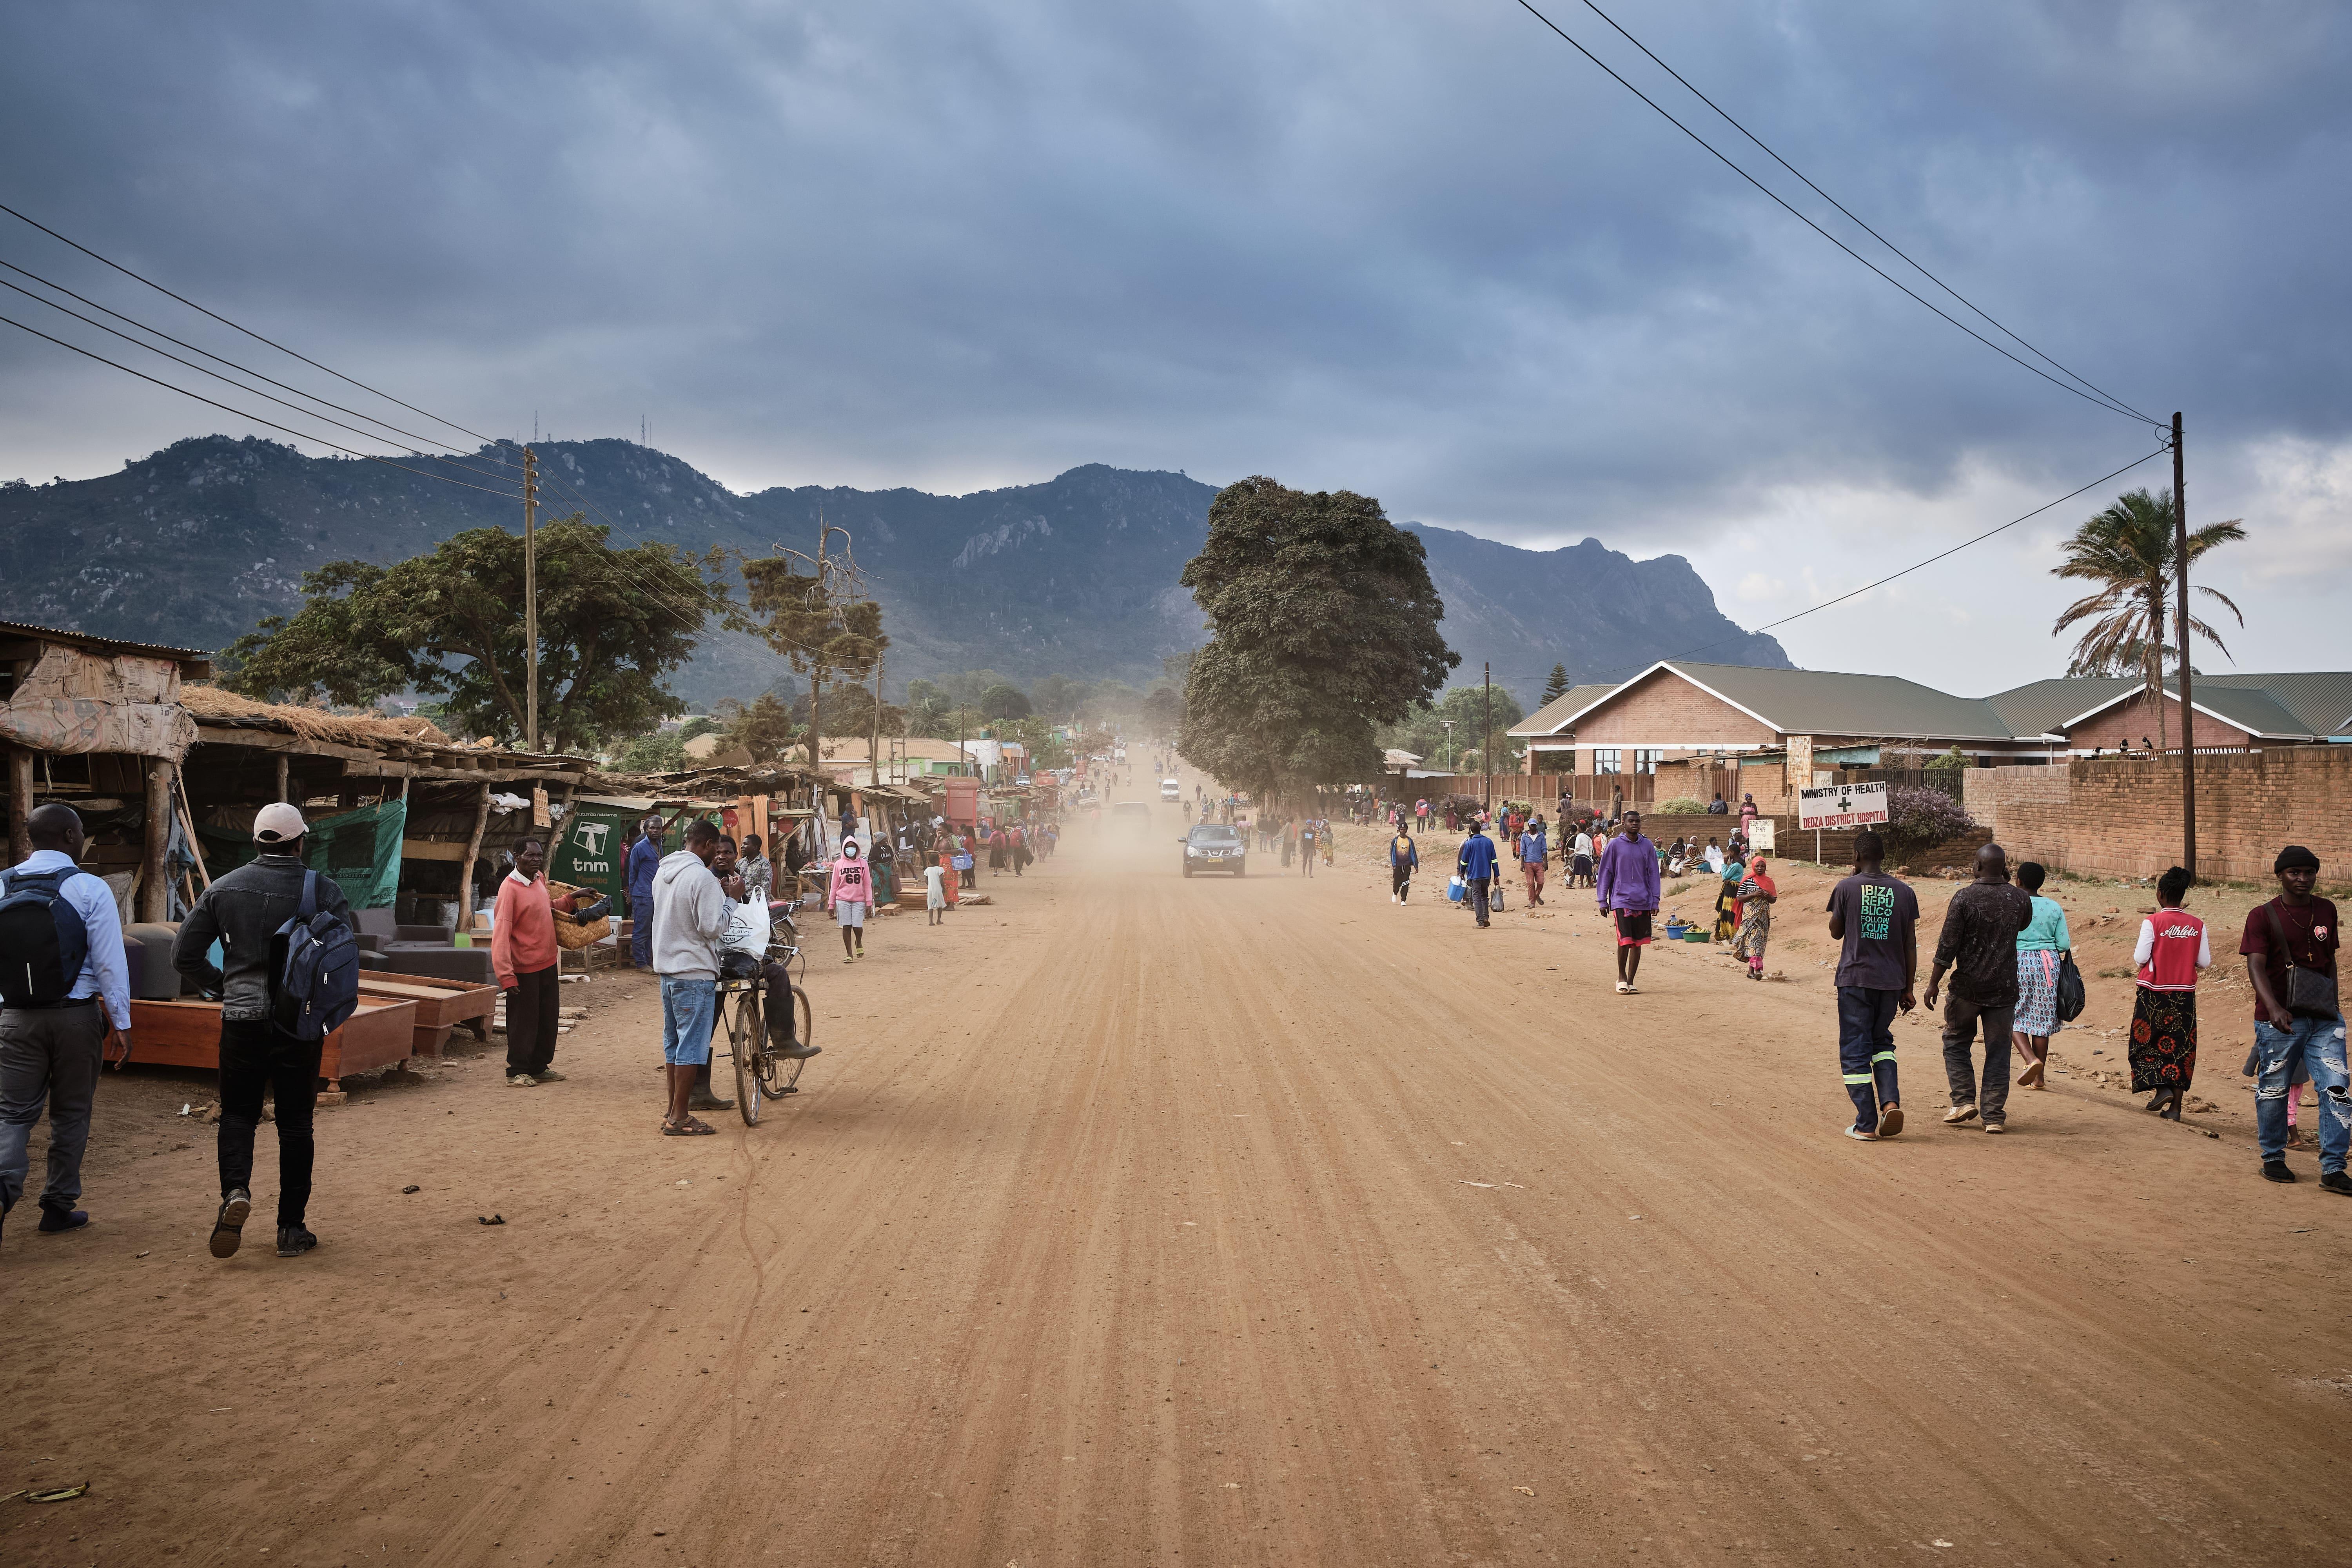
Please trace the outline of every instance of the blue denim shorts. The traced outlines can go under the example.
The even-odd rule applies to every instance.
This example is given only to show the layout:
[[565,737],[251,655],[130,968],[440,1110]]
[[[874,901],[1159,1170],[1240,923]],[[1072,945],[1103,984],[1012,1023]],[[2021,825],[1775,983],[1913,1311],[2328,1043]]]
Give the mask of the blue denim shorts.
[[665,976],[659,981],[663,1005],[663,1054],[668,1065],[704,1065],[710,1061],[712,1037],[716,1021],[717,986],[716,979]]

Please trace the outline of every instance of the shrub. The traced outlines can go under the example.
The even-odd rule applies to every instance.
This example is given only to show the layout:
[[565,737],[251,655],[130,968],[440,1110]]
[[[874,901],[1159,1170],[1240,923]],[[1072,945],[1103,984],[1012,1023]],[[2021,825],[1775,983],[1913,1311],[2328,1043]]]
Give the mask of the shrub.
[[1651,808],[1651,815],[1706,815],[1707,805],[1693,797],[1677,797],[1655,804]]
[[1963,806],[1944,790],[1931,785],[1893,784],[1888,791],[1889,821],[1882,830],[1891,850],[1912,851],[1933,847],[1977,826]]

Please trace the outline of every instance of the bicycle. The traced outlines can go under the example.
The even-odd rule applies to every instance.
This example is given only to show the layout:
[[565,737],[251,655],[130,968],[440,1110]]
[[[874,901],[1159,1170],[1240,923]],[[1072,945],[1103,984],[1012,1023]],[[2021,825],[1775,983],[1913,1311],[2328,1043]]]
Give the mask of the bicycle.
[[[730,973],[722,966],[718,1009],[719,1029],[727,1035],[737,1089],[736,1105],[747,1127],[758,1125],[764,1100],[797,1093],[797,1082],[805,1059],[771,1051],[765,1008],[772,1004],[763,973],[764,963],[774,963],[789,976],[793,961],[803,958],[797,942],[772,936],[763,962],[744,953],[730,953],[729,961],[740,958],[749,973]],[[803,1046],[813,1040],[813,1007],[803,988],[788,981],[788,1005],[794,1009],[794,1038]],[[799,905],[796,900],[783,910],[777,927],[797,938],[797,931],[790,917]]]

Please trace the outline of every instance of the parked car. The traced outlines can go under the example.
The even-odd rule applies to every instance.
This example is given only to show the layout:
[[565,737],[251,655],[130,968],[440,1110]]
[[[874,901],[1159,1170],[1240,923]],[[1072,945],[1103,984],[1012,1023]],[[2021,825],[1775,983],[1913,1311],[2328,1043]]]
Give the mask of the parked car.
[[1183,875],[1189,879],[1197,870],[1228,872],[1237,877],[1246,875],[1247,839],[1240,828],[1222,824],[1203,823],[1193,826],[1181,841],[1184,845]]

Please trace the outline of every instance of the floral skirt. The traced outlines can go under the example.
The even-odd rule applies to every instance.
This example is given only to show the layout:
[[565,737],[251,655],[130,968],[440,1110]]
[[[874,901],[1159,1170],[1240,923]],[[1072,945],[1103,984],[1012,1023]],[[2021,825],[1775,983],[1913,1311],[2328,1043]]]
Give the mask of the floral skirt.
[[2161,1089],[2188,1089],[2192,1081],[2196,1057],[2196,999],[2194,991],[2159,991],[2142,986],[2137,989],[2130,1034],[2128,1054],[2134,1093]]
[[2059,954],[2055,950],[2021,950],[2015,954],[2019,997],[2014,1015],[2013,1030],[2032,1037],[2048,1037],[2060,1030],[2056,1014]]

